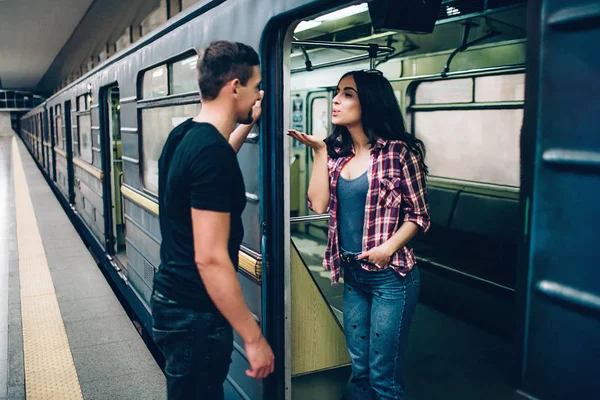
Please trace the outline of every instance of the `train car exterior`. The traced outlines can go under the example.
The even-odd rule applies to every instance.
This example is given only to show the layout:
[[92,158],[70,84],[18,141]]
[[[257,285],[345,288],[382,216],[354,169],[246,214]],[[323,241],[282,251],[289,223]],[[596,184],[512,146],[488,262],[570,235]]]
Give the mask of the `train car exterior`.
[[[22,136],[76,222],[97,254],[103,255],[102,261],[148,331],[151,327],[150,302],[153,277],[160,263],[159,250],[160,236],[157,197],[157,161],[166,136],[172,128],[184,119],[195,115],[199,108],[195,69],[196,51],[216,39],[244,41],[259,50],[262,30],[246,22],[246,17],[255,5],[248,1],[204,1],[115,57],[50,98],[42,105],[23,117]],[[240,259],[240,279],[251,310],[259,322],[263,322],[260,207],[258,133],[253,132],[239,154],[247,190],[248,204],[243,217],[246,233]],[[236,336],[232,367],[226,385],[227,398],[264,398],[263,382],[250,379],[244,373],[248,367],[241,340]],[[265,26],[271,13],[282,13],[286,8],[276,2],[266,2],[260,7],[270,11],[261,15],[259,25]],[[230,32],[229,25],[221,23],[225,19],[239,28]]]
[[[240,255],[239,277],[249,306],[273,347],[278,362],[274,375],[260,382],[245,376],[248,365],[241,340],[236,335],[232,366],[226,382],[226,397],[233,399],[291,398],[292,375],[301,376],[311,370],[294,365],[292,345],[297,342],[292,329],[292,265],[296,254],[291,242],[290,214],[300,211],[302,202],[290,195],[290,186],[296,185],[290,175],[294,152],[283,132],[301,121],[294,121],[295,99],[324,108],[331,99],[330,91],[293,87],[290,81],[291,66],[289,59],[294,26],[303,18],[357,3],[348,1],[270,0],[209,0],[200,2],[48,99],[22,118],[20,135],[73,221],[148,332],[152,322],[149,305],[153,276],[160,263],[157,188],[157,159],[168,132],[185,118],[194,116],[200,106],[194,67],[198,51],[215,39],[242,41],[259,50],[266,94],[260,128],[252,132],[238,155],[246,186],[248,204],[243,216],[245,235]],[[573,161],[572,154],[542,149],[551,134],[557,144],[562,137],[551,127],[549,114],[566,101],[556,92],[553,101],[541,95],[547,82],[559,82],[545,62],[544,46],[551,45],[566,51],[561,32],[577,32],[577,41],[596,35],[585,8],[570,7],[565,0],[528,1],[529,40],[505,43],[516,56],[509,67],[486,74],[475,73],[461,77],[473,81],[479,77],[522,74],[527,50],[527,95],[523,98],[483,102],[470,108],[519,110],[526,122],[521,140],[520,177],[501,180],[501,189],[478,184],[460,188],[442,178],[432,181],[432,192],[437,199],[455,196],[454,206],[483,210],[475,220],[456,219],[474,233],[486,235],[488,242],[509,235],[521,251],[517,276],[488,279],[496,285],[482,285],[483,291],[516,292],[516,305],[520,318],[516,328],[509,328],[519,340],[520,366],[516,385],[523,397],[551,398],[555,384],[542,362],[543,346],[552,346],[551,336],[534,329],[545,311],[549,310],[562,318],[581,322],[569,304],[577,301],[564,295],[565,306],[557,310],[538,296],[560,297],[558,286],[542,285],[531,279],[543,278],[537,256],[550,244],[539,239],[553,223],[546,218],[560,200],[536,185],[539,180],[560,191],[553,168],[572,167],[583,188],[592,186],[585,171],[597,170],[597,153],[576,153],[584,161]],[[455,104],[419,104],[419,85],[460,80],[456,75],[448,79],[438,75],[441,59],[405,58],[420,74],[392,81],[413,130],[423,115],[459,107]],[[459,209],[435,211],[442,235],[444,226]],[[507,231],[498,214],[524,221]],[[584,266],[591,254],[579,246],[578,261]],[[347,364],[344,357],[337,357],[321,369]],[[580,134],[579,149],[592,144],[587,134]],[[570,55],[586,54],[584,45],[579,42]],[[584,58],[588,64],[598,66],[598,54]],[[559,285],[570,280],[559,274],[550,282]],[[598,3],[592,1],[592,18],[598,18]],[[598,97],[585,96],[589,104],[597,104]],[[573,383],[582,379],[565,370]],[[462,70],[488,67],[474,63]],[[506,315],[506,301],[496,308]],[[561,332],[573,339],[568,328],[559,328]],[[581,81],[575,80],[572,87],[585,88]],[[573,234],[567,239],[574,243],[580,235]],[[582,121],[581,132],[592,129]],[[582,22],[583,29],[573,25],[572,20]],[[581,388],[590,388],[592,383],[583,381]],[[585,307],[598,310],[589,300]],[[476,50],[483,54],[490,48],[482,47]],[[592,364],[584,356],[580,363]],[[586,325],[591,333],[599,329]],[[495,216],[485,214],[500,210]],[[485,227],[481,222],[493,220]]]

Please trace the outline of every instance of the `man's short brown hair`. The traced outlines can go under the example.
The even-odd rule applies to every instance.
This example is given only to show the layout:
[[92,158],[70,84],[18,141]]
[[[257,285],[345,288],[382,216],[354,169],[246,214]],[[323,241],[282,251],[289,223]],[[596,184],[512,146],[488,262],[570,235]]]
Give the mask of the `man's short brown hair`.
[[259,57],[255,50],[251,47],[242,43],[225,41],[214,41],[204,51],[197,64],[199,89],[202,99],[207,100],[214,100],[218,95],[220,91],[227,82],[235,78],[239,79],[242,85],[246,85],[253,73],[253,67],[259,65]]

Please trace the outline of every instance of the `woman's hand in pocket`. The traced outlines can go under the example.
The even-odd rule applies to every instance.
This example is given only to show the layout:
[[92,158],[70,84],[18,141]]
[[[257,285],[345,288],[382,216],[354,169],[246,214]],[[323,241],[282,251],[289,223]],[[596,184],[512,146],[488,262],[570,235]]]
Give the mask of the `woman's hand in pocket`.
[[393,253],[388,247],[384,245],[380,245],[369,250],[363,253],[357,257],[357,260],[365,260],[376,265],[378,268],[383,269],[387,267],[390,261],[391,257]]

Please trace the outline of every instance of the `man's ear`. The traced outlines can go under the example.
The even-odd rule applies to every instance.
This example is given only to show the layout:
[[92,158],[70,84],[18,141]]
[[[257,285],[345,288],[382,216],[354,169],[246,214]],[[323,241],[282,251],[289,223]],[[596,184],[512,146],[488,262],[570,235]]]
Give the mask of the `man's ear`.
[[235,97],[238,94],[241,83],[239,79],[237,77],[229,82],[229,85],[231,85],[232,92]]

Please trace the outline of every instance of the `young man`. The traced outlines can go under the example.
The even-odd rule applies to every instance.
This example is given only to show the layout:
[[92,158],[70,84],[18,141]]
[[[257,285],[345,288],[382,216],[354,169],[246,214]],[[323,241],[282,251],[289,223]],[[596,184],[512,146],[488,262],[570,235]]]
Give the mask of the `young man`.
[[218,41],[211,44],[198,61],[199,83],[202,105],[199,115],[181,124],[170,133],[159,160],[159,192],[161,243],[161,266],[154,279],[154,292],[152,296],[153,330],[154,339],[164,355],[169,399],[223,399],[223,384],[228,372],[233,346],[232,326],[243,340],[251,369],[245,372],[251,377],[264,378],[274,370],[274,356],[246,304],[237,278],[238,252],[243,236],[241,215],[246,203],[245,188],[236,154],[261,111],[260,104],[263,94],[259,87],[261,81],[258,56],[252,48],[241,43]]

